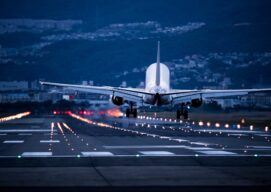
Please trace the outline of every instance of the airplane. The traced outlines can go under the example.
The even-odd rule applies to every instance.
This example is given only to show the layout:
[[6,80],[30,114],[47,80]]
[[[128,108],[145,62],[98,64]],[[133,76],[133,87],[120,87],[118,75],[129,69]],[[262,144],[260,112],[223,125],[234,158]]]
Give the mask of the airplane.
[[170,84],[170,72],[168,67],[164,64],[160,62],[160,43],[158,40],[157,53],[157,58],[156,63],[150,64],[146,71],[145,84],[145,89],[131,88],[127,88],[104,86],[96,86],[82,85],[68,84],[48,82],[39,82],[44,85],[59,87],[70,90],[94,93],[101,94],[110,95],[112,103],[118,106],[128,104],[129,106],[126,110],[126,117],[130,117],[131,115],[136,118],[137,116],[137,108],[144,105],[144,104],[158,106],[169,105],[174,106],[178,106],[178,109],[176,113],[176,118],[179,119],[182,117],[185,119],[188,119],[188,112],[187,108],[192,107],[197,108],[201,106],[204,100],[208,98],[212,98],[232,96],[239,96],[257,92],[267,92],[271,91],[271,88],[261,89],[243,89],[221,90],[212,90],[208,89],[196,90],[198,89],[191,90],[187,90],[171,89]]

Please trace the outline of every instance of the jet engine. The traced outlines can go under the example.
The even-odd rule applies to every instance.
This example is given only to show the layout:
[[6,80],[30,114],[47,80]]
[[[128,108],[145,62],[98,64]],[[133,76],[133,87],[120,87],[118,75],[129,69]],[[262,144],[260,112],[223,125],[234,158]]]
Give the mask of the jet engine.
[[112,103],[118,106],[125,104],[124,103],[124,99],[121,97],[117,96],[113,96],[112,99]]
[[202,99],[192,99],[190,106],[196,108],[200,107],[202,104]]

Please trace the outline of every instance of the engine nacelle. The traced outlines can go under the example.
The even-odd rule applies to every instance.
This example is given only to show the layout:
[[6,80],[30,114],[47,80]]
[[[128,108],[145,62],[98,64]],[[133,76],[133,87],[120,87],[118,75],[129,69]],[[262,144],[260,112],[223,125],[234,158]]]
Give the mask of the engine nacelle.
[[192,99],[190,106],[196,108],[200,107],[202,104],[202,99]]
[[121,97],[117,96],[113,96],[112,99],[112,103],[118,106],[125,104],[124,103],[124,99]]

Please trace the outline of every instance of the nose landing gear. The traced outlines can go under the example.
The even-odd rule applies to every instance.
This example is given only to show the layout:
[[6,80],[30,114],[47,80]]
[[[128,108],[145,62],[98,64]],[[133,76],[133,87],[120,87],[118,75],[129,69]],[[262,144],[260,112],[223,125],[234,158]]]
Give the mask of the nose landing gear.
[[129,118],[131,114],[132,115],[133,115],[134,118],[137,118],[137,109],[135,108],[133,108],[133,104],[131,102],[129,105],[129,108],[126,109],[126,117]]

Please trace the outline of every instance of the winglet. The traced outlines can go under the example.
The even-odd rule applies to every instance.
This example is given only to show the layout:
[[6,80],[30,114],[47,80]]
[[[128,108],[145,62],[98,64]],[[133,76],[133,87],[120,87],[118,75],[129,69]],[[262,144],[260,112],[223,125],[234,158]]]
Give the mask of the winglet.
[[160,84],[160,41],[158,41],[157,50],[157,55],[156,70],[156,86],[159,86]]

